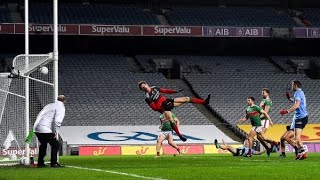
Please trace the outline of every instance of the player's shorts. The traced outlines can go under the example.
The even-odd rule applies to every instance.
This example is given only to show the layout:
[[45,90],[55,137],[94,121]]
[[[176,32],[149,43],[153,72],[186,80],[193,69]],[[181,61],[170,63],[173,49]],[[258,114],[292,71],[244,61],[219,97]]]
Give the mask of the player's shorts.
[[300,119],[295,119],[295,128],[304,129],[304,128],[308,122],[308,116],[305,117]]
[[168,139],[170,135],[173,135],[172,131],[161,131],[158,136],[158,140],[159,138],[162,134],[165,138],[165,140],[169,140]]
[[261,120],[261,123],[264,128],[268,129],[268,128],[270,124],[269,120]]
[[253,131],[257,132],[258,133],[262,132],[263,128],[263,126],[254,126],[250,129]]
[[173,98],[170,98],[166,99],[166,101],[162,102],[162,107],[164,111],[171,111],[174,107],[174,99]]
[[286,128],[287,131],[294,131],[294,129],[291,129],[291,125],[287,125]]
[[236,153],[233,154],[233,156],[239,156],[243,155],[243,154],[245,150],[244,148],[236,148]]

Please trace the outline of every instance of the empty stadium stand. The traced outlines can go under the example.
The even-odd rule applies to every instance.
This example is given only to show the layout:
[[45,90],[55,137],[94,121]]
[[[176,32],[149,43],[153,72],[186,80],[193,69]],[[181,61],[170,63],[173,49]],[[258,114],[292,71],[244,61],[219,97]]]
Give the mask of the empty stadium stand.
[[[304,74],[294,74],[284,71],[267,58],[254,57],[250,56],[179,56],[161,55],[143,56],[139,55],[137,59],[173,58],[178,59],[185,70],[184,75],[185,80],[191,85],[193,90],[201,97],[204,97],[209,91],[212,95],[212,100],[209,107],[216,113],[231,124],[237,125],[239,118],[243,117],[246,104],[246,98],[253,95],[256,99],[256,104],[259,104],[262,99],[261,94],[261,89],[265,87],[269,88],[274,105],[270,114],[274,122],[280,124],[291,123],[291,116],[281,116],[278,111],[282,108],[288,108],[292,105],[284,96],[285,92],[291,89],[291,80],[300,80],[307,97],[310,123],[316,123],[320,121],[320,116],[318,107],[320,105],[318,101],[320,94],[318,82],[309,78]],[[272,57],[275,59],[286,59],[286,57]],[[193,70],[195,66],[199,70]],[[139,61],[142,63],[145,61]]]
[[313,27],[320,27],[320,9],[318,8],[305,8],[301,9],[301,10],[303,18],[311,23],[310,25]]
[[267,7],[176,7],[167,12],[167,16],[170,22],[174,25],[189,25],[206,26],[204,25],[213,26],[247,26],[252,27],[256,26],[271,27],[292,27],[296,24],[286,11],[278,10],[273,8]]
[[[79,125],[86,126],[128,125],[159,125],[158,117],[159,113],[152,111],[144,101],[144,93],[138,89],[137,84],[140,80],[146,80],[150,85],[154,85],[176,89],[168,82],[162,74],[152,73],[147,73],[137,74],[129,72],[127,62],[124,56],[116,55],[61,55],[59,72],[60,92],[64,93],[69,99],[66,107],[68,110],[64,123],[65,126]],[[212,124],[191,104],[186,104],[174,110],[184,125],[189,125],[196,124],[201,125]],[[174,97],[179,97],[183,94],[174,94]]]
[[[310,123],[317,123],[320,119],[318,98],[319,98],[319,84],[315,81],[309,78],[304,74],[289,74],[278,71],[266,58],[265,60],[257,58],[256,60],[245,57],[231,58],[227,61],[222,60],[212,60],[211,67],[213,69],[213,73],[209,75],[205,74],[197,74],[193,73],[185,74],[184,76],[198,94],[201,95],[208,91],[212,93],[213,97],[210,107],[232,124],[237,124],[240,117],[244,116],[244,111],[246,104],[246,97],[253,96],[257,99],[256,104],[259,104],[262,98],[261,95],[261,89],[265,87],[269,88],[271,92],[271,97],[273,101],[274,105],[270,114],[275,124],[276,123],[283,124],[291,122],[291,117],[285,116],[281,116],[278,111],[282,108],[289,108],[292,104],[288,102],[284,95],[285,93],[291,86],[290,82],[293,80],[300,80],[307,97]],[[219,66],[215,66],[213,62],[219,63]],[[201,62],[201,58],[197,58],[197,62]],[[238,71],[238,69],[242,69],[245,71]],[[207,64],[208,67],[211,64]]]
[[[160,24],[160,23],[154,14],[151,13],[150,10],[140,8],[136,6],[128,4],[122,5],[99,4],[97,3],[91,4],[69,3],[59,3],[59,23],[64,24],[99,24],[122,25],[151,25]],[[52,3],[33,3],[30,7],[30,23],[48,24],[52,24],[53,20]],[[21,12],[23,18],[25,13]]]
[[0,23],[11,23],[12,21],[9,10],[7,7],[0,7]]

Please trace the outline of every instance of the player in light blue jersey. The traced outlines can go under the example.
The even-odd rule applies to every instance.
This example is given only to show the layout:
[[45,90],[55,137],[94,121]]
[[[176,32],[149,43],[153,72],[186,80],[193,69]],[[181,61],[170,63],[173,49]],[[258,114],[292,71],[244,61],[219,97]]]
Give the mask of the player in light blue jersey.
[[292,89],[294,92],[294,97],[292,98],[287,98],[295,104],[290,108],[286,110],[286,109],[281,110],[279,113],[283,115],[289,113],[294,112],[294,116],[291,124],[290,129],[294,129],[295,135],[296,145],[298,149],[298,153],[295,159],[298,160],[302,160],[306,158],[307,158],[306,152],[304,151],[303,144],[301,140],[301,135],[304,128],[308,122],[308,115],[305,95],[301,88],[302,88],[302,85],[300,81],[292,81]]

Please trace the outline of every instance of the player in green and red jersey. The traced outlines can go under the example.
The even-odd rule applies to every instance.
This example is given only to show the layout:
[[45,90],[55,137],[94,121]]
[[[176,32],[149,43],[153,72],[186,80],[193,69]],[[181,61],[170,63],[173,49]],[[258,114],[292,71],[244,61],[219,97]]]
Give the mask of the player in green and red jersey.
[[[262,95],[263,99],[260,104],[260,106],[265,112],[269,114],[271,110],[272,105],[272,101],[270,98],[270,93],[269,89],[265,88],[263,88],[262,91]],[[279,149],[279,143],[273,140],[269,139],[265,139],[259,134],[258,133],[257,138],[265,148],[267,152],[267,156],[270,156],[270,154],[276,146],[277,149]],[[263,127],[263,133],[265,134],[269,126],[269,125],[273,126],[273,122],[268,120],[266,116],[263,114],[260,115],[261,121],[261,123]],[[268,146],[267,143],[271,143],[271,147]]]
[[261,107],[254,104],[255,100],[255,98],[253,97],[248,97],[247,99],[247,103],[248,105],[246,109],[246,116],[240,119],[240,122],[244,122],[250,119],[252,127],[248,136],[249,144],[249,149],[247,155],[246,153],[246,157],[251,157],[252,155],[253,137],[258,134],[260,134],[263,139],[266,139],[264,134],[263,131],[263,127],[261,123],[261,120],[260,115],[263,114],[267,117],[266,118],[272,122],[272,121],[269,116]]
[[[179,148],[173,141],[173,128],[172,128],[170,120],[166,119],[164,115],[162,113],[160,116],[160,120],[161,124],[159,128],[161,129],[161,131],[158,136],[156,148],[157,153],[156,157],[160,157],[160,150],[162,146],[162,142],[165,140],[168,140],[169,145],[176,149],[179,155],[180,154],[181,156],[181,152]],[[180,123],[178,119],[174,113],[172,113],[172,117],[175,122],[178,127]]]

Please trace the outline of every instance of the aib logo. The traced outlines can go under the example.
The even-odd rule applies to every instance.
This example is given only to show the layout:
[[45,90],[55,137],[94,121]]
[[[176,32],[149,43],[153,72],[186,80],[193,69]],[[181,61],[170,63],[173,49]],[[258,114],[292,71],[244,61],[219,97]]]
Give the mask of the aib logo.
[[[125,133],[117,132],[97,132],[91,133],[87,135],[88,138],[93,139],[99,141],[108,141],[112,142],[125,141],[130,141],[130,140],[146,142],[149,141],[156,141],[158,137],[158,135],[150,133],[137,131],[133,131],[131,136],[126,135]],[[205,139],[195,138],[197,137],[189,136],[185,135],[186,138],[190,140],[200,141]],[[180,139],[174,139],[174,141],[180,141]]]

